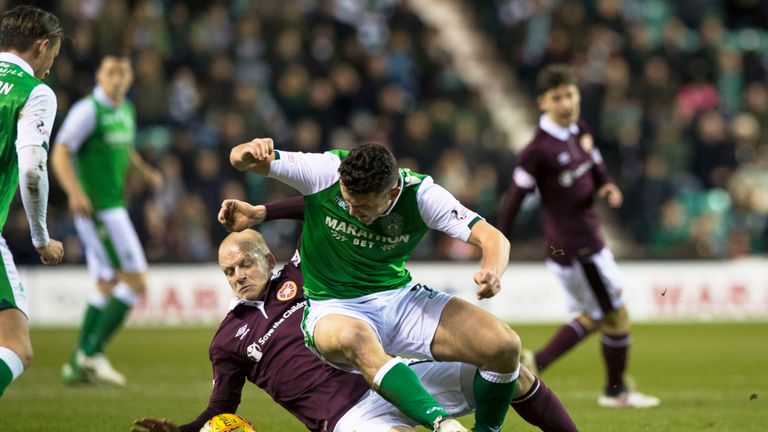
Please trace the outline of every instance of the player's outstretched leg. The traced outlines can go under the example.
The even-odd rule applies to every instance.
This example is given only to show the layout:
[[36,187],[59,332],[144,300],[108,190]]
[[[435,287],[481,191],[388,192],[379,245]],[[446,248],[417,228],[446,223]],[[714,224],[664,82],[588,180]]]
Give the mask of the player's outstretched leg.
[[520,386],[512,402],[513,409],[527,422],[539,428],[545,432],[578,432],[578,428],[559,399],[540,379],[536,377],[527,368],[522,367],[520,377]]
[[548,366],[568,352],[590,335],[593,330],[587,329],[578,319],[575,319],[563,325],[548,342],[545,346],[536,352],[532,357],[528,357],[526,366],[538,374],[544,371]]
[[460,361],[478,366],[473,383],[473,392],[476,406],[474,431],[480,432],[500,430],[514,394],[519,371],[520,339],[506,324],[482,309],[458,298],[452,298],[444,308],[432,344],[433,357],[441,361]]
[[458,429],[454,422],[448,421],[449,415],[440,405],[434,397],[425,390],[414,371],[399,358],[392,358],[379,369],[373,381],[374,386],[382,396],[409,417],[423,425],[430,426],[436,431],[447,432],[451,431],[462,432],[464,427]]

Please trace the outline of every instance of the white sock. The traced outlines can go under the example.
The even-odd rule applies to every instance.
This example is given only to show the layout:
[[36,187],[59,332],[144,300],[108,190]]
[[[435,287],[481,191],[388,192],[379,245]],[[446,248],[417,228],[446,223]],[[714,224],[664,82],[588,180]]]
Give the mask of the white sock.
[[127,284],[123,282],[119,282],[115,287],[113,291],[113,296],[121,301],[125,304],[130,307],[134,306],[138,301],[139,297]]
[[500,384],[505,383],[509,383],[514,381],[518,378],[520,370],[520,366],[513,372],[511,373],[501,373],[493,372],[489,371],[479,370],[481,377],[490,382]]
[[88,304],[93,307],[97,309],[104,309],[108,300],[108,296],[100,292],[96,292],[89,299]]
[[20,357],[13,351],[5,347],[0,346],[0,361],[4,362],[8,366],[11,371],[13,376],[12,380],[17,379],[21,375],[24,370],[24,366],[22,361]]

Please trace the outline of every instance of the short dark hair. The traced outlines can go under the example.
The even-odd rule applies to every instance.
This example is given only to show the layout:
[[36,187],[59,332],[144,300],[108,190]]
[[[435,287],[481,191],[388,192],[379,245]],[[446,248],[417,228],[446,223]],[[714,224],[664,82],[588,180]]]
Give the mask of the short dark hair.
[[576,79],[572,68],[564,64],[550,64],[540,71],[537,77],[537,95],[541,96],[549,90],[565,85],[576,84]]
[[0,50],[12,50],[24,52],[31,48],[36,41],[46,39],[53,42],[62,40],[63,32],[59,19],[53,14],[36,7],[28,5],[20,5],[4,13],[0,25]]
[[372,193],[382,193],[393,187],[397,180],[398,174],[398,169],[395,158],[391,152],[383,145],[374,143],[366,143],[356,147],[342,160],[339,168],[340,178],[345,187],[350,194],[357,195]]
[[111,49],[106,51],[102,53],[101,58],[99,61],[99,68],[102,66],[106,59],[110,58],[115,59],[119,61],[127,61],[131,62],[130,54],[127,50],[119,48],[114,48],[116,49]]

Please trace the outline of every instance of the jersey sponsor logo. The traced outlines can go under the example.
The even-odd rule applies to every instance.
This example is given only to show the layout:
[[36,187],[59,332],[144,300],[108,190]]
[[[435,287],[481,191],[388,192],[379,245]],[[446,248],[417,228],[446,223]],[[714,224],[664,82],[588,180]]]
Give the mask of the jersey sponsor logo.
[[235,338],[240,338],[238,339],[243,340],[245,336],[249,333],[250,329],[248,329],[248,326],[249,325],[245,324],[239,328],[236,333]]
[[251,359],[256,362],[259,362],[263,355],[261,349],[257,343],[253,343],[247,347],[247,356]]
[[567,188],[573,185],[575,181],[582,177],[586,173],[591,169],[594,163],[591,159],[586,161],[579,165],[576,169],[570,170],[565,170],[561,172],[558,176],[558,183],[562,186]]
[[24,77],[25,73],[21,70],[16,70],[12,68],[11,69],[11,64],[4,62],[0,64],[0,74],[5,75],[9,75],[13,76]]
[[104,139],[106,143],[112,147],[119,147],[124,146],[132,142],[134,138],[134,133],[131,131],[112,131],[104,134]]
[[291,281],[286,281],[279,289],[276,294],[276,299],[280,301],[287,301],[293,299],[296,295],[298,291],[298,288],[295,282]]
[[341,208],[347,211],[348,211],[349,207],[348,203],[343,199],[343,197],[337,195],[334,198],[335,203]]
[[302,310],[306,305],[306,301],[302,301],[291,306],[287,311],[286,310],[283,314],[280,319],[274,322],[269,330],[261,337],[256,341],[261,348],[269,340],[276,330],[278,328],[292,315],[298,311]]
[[375,244],[380,243],[376,246],[383,248],[386,245],[397,245],[407,243],[410,239],[410,234],[388,235],[377,234],[357,226],[350,222],[341,221],[330,216],[325,216],[325,225],[330,229],[330,234],[336,241],[344,241],[348,240],[347,235],[355,237],[353,244],[363,247],[372,248]]
[[13,88],[15,84],[6,82],[0,81],[0,94],[4,95],[8,95]]

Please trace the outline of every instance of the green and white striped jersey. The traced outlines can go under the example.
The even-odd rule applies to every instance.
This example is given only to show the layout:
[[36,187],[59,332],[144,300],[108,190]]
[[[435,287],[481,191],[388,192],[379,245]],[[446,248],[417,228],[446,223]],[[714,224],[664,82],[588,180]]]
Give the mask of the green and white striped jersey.
[[383,291],[400,288],[410,282],[411,276],[405,265],[410,254],[429,229],[437,229],[453,237],[467,241],[472,227],[481,217],[465,207],[445,189],[434,183],[431,177],[400,168],[401,192],[388,212],[367,226],[349,214],[347,205],[340,192],[338,167],[348,151],[336,150],[321,154],[277,151],[275,160],[271,163],[269,176],[295,188],[305,196],[304,224],[300,249],[306,294],[310,299],[353,298]]
[[96,210],[100,210],[125,206],[125,181],[130,162],[130,155],[134,145],[136,127],[134,105],[127,99],[117,106],[109,100],[103,90],[97,87],[92,94],[78,101],[72,108],[65,119],[56,141],[67,145],[72,154],[80,184]]
[[[50,132],[54,121],[56,110],[56,99],[52,90],[35,76],[31,67],[22,59],[12,53],[4,52],[0,54],[0,232],[4,226],[11,202],[18,188],[19,180],[19,170],[17,152],[23,148],[30,146],[42,147],[47,151],[49,147]],[[47,229],[45,225],[45,203],[41,202],[38,209],[27,208],[28,215],[34,215],[30,221],[30,227],[36,244],[43,245],[47,243]],[[43,165],[39,172],[45,173],[45,160],[39,161]],[[45,184],[47,192],[47,178]]]

